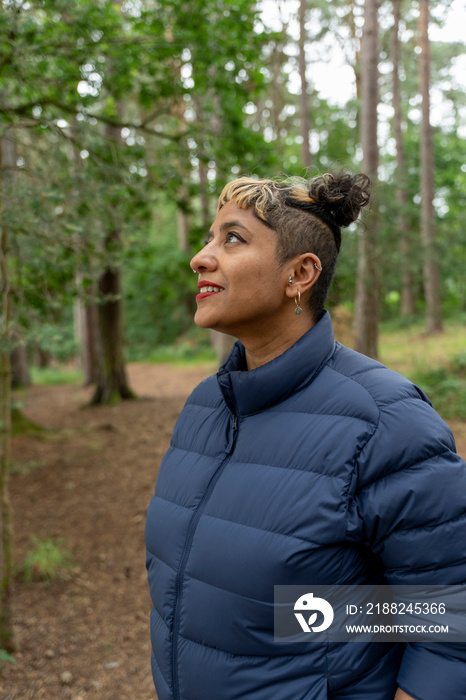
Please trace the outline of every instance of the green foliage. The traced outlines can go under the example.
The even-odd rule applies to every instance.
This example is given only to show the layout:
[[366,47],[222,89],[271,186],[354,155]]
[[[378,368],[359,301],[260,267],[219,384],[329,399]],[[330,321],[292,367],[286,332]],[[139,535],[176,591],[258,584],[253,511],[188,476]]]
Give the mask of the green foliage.
[[12,436],[21,435],[26,435],[26,436],[39,438],[43,436],[46,431],[47,430],[30,419],[20,410],[20,406],[16,403],[11,410]]
[[431,400],[436,410],[445,418],[466,419],[466,353],[463,352],[452,359],[447,367],[439,367],[419,372],[415,376],[415,381],[425,392]]
[[466,339],[466,325],[461,314],[452,319],[447,319],[443,334],[425,336],[421,319],[407,327],[398,318],[383,324],[380,344],[382,361],[388,366],[406,375],[426,393],[439,413],[445,418],[453,418],[466,419],[466,354],[464,350]]
[[78,348],[78,344],[74,333],[73,322],[71,316],[72,309],[71,305],[65,305],[61,310],[61,323],[50,323],[44,322],[38,326],[33,326],[28,333],[28,337],[30,345],[38,345],[42,350],[47,352],[60,363],[64,363],[77,356]]
[[195,365],[215,362],[216,358],[215,352],[212,348],[208,347],[201,348],[185,342],[180,342],[175,345],[169,346],[160,346],[149,355],[146,360],[155,363],[165,363],[179,365]]
[[54,366],[52,367],[43,368],[33,367],[31,369],[31,376],[33,384],[45,385],[49,386],[63,384],[76,384],[82,382],[82,374],[79,370],[68,368],[61,366]]
[[182,336],[172,345],[166,345],[162,344],[150,352],[144,359],[151,362],[160,363],[167,363],[179,365],[191,365],[196,364],[211,363],[216,361],[216,354],[211,345],[208,331],[192,326],[189,331]]
[[[195,292],[193,276],[190,272],[187,256],[172,243],[164,244],[147,242],[129,262],[125,269],[124,285],[126,335],[130,357],[134,359],[148,354],[158,345],[170,345],[192,324],[193,302]],[[189,289],[189,282],[193,282],[193,289]]]
[[[192,323],[194,289],[187,265],[189,254],[179,253],[175,225],[178,208],[189,217],[190,241],[195,248],[213,213],[207,211],[224,181],[239,173],[301,175],[299,96],[289,77],[297,70],[296,42],[285,25],[278,33],[264,29],[261,5],[244,0],[146,0],[118,3],[108,0],[17,0],[4,4],[0,16],[0,72],[1,89],[0,134],[13,129],[18,168],[10,188],[5,180],[1,190],[10,206],[1,208],[0,221],[10,229],[10,260],[15,320],[29,344],[38,342],[62,362],[78,351],[73,339],[72,306],[77,294],[88,301],[98,299],[97,282],[104,268],[122,269],[127,341],[130,358],[144,357],[159,346],[172,344]],[[444,96],[448,117],[434,130],[437,224],[445,311],[466,310],[463,215],[465,204],[464,140],[459,130],[464,124],[464,96],[451,76],[451,67],[462,45],[432,42],[432,73],[435,90]],[[338,38],[358,78],[357,55],[361,6],[342,1],[317,0],[308,9],[308,49],[313,161],[311,174],[338,166],[359,169],[359,101],[354,99],[344,105],[327,103],[312,86],[313,59],[327,55],[330,42]],[[408,171],[407,183],[413,281],[418,311],[423,308],[422,259],[419,235],[419,124],[417,63],[412,59],[416,36],[416,13],[411,5],[404,7],[402,22],[401,86]],[[395,158],[387,127],[381,130],[380,253],[381,318],[394,320],[400,314],[401,254],[399,248]],[[329,306],[339,305],[354,298],[359,228],[346,231]],[[381,97],[386,106],[391,104],[390,35],[391,7],[381,7]],[[109,235],[117,231],[117,243],[109,245]]]
[[66,548],[65,542],[62,538],[48,539],[42,539],[32,536],[31,541],[33,546],[26,556],[22,566],[23,577],[25,582],[29,582],[33,580],[41,580],[49,583],[63,575],[63,572],[71,567],[73,562],[73,558],[70,552]]
[[[77,293],[89,302],[97,299],[97,282],[104,269],[126,266],[128,248],[142,251],[142,259],[131,265],[125,290],[130,302],[127,317],[134,332],[129,345],[140,341],[144,321],[160,326],[149,343],[169,342],[186,328],[191,297],[181,271],[184,261],[173,243],[171,252],[156,237],[151,240],[152,251],[145,250],[145,235],[162,193],[191,215],[194,230],[198,225],[198,196],[201,189],[196,165],[202,163],[210,171],[204,193],[208,198],[235,169],[252,170],[273,160],[272,147],[265,143],[262,132],[250,129],[243,106],[256,98],[264,84],[262,48],[268,37],[257,25],[257,12],[247,0],[194,0],[190,2],[167,0],[116,3],[109,0],[32,0],[27,3],[5,3],[0,18],[0,58],[2,89],[0,137],[8,127],[14,135],[18,169],[9,192],[1,190],[11,205],[2,209],[0,223],[8,225],[11,241],[10,260],[15,316],[23,337],[51,351],[61,362],[76,351],[69,334],[71,306]],[[148,312],[140,322],[131,286],[141,281]],[[154,270],[159,280],[152,284],[145,262]]]
[[422,317],[415,319],[408,325],[398,318],[383,323],[381,327],[380,344],[381,361],[389,367],[398,371],[412,379],[419,372],[423,373],[433,367],[448,366],[450,358],[454,358],[461,354],[466,344],[466,326],[464,316],[459,315],[445,321],[443,334],[425,335]]
[[0,649],[0,664],[5,663],[17,664],[16,663],[16,661],[14,657],[4,649]]
[[11,466],[10,474],[15,475],[21,475],[28,474],[47,465],[47,463],[45,460],[31,459],[33,460],[19,461],[14,461]]

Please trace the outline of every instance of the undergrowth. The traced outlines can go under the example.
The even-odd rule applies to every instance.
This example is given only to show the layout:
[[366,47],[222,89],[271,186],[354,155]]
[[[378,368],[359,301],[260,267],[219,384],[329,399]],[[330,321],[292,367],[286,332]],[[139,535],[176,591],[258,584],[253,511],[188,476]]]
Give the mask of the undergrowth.
[[32,548],[27,554],[21,568],[24,581],[29,582],[33,580],[40,580],[49,583],[58,578],[62,577],[63,573],[73,565],[73,557],[62,538],[48,539],[41,539],[31,536]]
[[440,366],[416,372],[413,376],[414,381],[428,395],[436,410],[445,418],[458,418],[466,421],[466,351],[464,351],[451,359],[446,366]]
[[31,376],[33,384],[48,385],[54,385],[72,383],[78,383],[82,382],[82,374],[79,370],[63,367],[51,367],[43,368],[31,367]]

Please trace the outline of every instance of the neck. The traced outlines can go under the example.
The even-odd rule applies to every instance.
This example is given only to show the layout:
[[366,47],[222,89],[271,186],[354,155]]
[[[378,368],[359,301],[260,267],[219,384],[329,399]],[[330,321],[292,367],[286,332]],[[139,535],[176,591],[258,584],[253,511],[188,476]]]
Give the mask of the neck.
[[248,370],[254,369],[263,365],[282,354],[287,350],[309,330],[315,325],[313,320],[310,316],[303,314],[304,318],[300,317],[296,317],[294,324],[290,324],[281,334],[271,334],[269,338],[261,337],[243,337],[239,338],[245,348],[247,366]]

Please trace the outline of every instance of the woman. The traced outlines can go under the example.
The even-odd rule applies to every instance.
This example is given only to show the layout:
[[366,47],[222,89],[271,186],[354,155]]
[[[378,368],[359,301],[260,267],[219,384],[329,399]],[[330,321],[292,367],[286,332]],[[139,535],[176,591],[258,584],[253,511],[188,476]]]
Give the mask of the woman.
[[188,399],[174,430],[171,446],[162,463],[146,526],[147,562],[153,607],[151,619],[152,667],[159,700],[433,700],[466,699],[466,666],[459,650],[442,645],[356,643],[288,645],[274,642],[273,615],[274,585],[347,585],[376,583],[455,584],[466,580],[466,469],[456,452],[452,435],[419,389],[379,363],[335,343],[330,318],[324,306],[340,247],[340,228],[354,221],[370,198],[368,177],[344,175],[281,183],[240,178],[227,185],[220,196],[217,215],[204,247],[190,262],[198,277],[196,324],[230,334],[239,339],[218,374],[202,382]]

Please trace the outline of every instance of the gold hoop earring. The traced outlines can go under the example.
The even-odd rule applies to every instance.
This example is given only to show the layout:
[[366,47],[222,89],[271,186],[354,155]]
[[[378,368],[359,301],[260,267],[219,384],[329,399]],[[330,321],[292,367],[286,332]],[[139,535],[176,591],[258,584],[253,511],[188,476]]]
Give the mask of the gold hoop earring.
[[297,297],[294,298],[295,304],[295,313],[296,315],[300,315],[302,313],[302,309],[300,305],[301,301],[301,295],[299,291],[297,293]]

